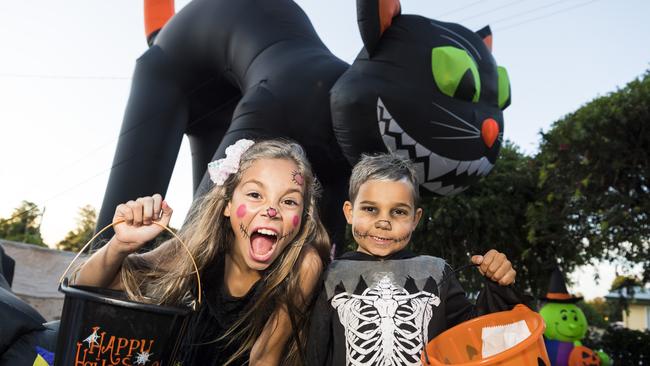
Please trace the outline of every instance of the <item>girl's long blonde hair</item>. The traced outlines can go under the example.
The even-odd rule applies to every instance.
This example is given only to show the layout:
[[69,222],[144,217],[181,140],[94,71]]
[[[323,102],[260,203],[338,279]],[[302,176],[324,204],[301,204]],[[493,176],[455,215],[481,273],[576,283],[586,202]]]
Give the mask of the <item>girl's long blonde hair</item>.
[[[306,311],[310,300],[302,295],[298,268],[300,264],[299,257],[304,245],[310,245],[316,249],[324,265],[329,257],[330,244],[327,233],[319,218],[316,201],[320,191],[309,163],[300,145],[286,140],[273,139],[255,143],[241,157],[239,171],[229,176],[222,186],[215,186],[198,203],[178,235],[186,243],[201,273],[214,261],[217,255],[223,255],[230,251],[235,239],[228,217],[224,216],[224,211],[242,177],[242,173],[257,159],[285,159],[293,161],[304,178],[304,206],[301,228],[292,242],[288,244],[280,255],[263,274],[263,287],[255,301],[222,337],[230,344],[240,344],[238,351],[225,363],[227,364],[251,349],[268,320],[268,309],[277,309],[284,305],[289,313],[293,330],[293,340],[287,346],[282,364],[300,364],[304,342],[302,335],[307,321]],[[176,239],[172,239],[173,243],[166,245],[172,249],[161,253],[163,257],[156,259],[156,263],[151,263],[138,256],[129,256],[124,262],[121,273],[121,280],[129,297],[135,301],[148,302],[154,301],[159,304],[188,304],[193,300],[196,287],[196,278],[191,261]]]

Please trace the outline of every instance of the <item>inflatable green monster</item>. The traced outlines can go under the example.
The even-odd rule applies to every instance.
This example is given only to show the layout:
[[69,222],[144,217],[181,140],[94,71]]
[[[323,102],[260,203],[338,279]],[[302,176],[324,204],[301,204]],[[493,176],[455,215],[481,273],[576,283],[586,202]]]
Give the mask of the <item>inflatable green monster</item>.
[[546,323],[546,329],[543,335],[548,339],[574,343],[582,339],[586,334],[588,324],[585,316],[582,310],[572,303],[567,303],[549,302],[543,306],[540,312]]
[[562,272],[556,267],[552,274],[548,293],[541,299],[546,302],[542,307],[540,312],[546,324],[544,336],[546,347],[552,366],[586,366],[593,365],[612,366],[612,361],[603,351],[596,352],[582,345],[580,341],[586,336],[588,324],[584,312],[574,304],[583,298],[573,296],[568,293]]

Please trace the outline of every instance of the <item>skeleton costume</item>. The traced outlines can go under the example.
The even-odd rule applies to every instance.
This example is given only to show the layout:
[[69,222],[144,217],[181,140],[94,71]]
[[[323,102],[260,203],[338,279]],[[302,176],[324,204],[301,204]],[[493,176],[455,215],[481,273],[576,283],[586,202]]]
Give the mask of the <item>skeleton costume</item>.
[[445,330],[468,319],[491,312],[509,310],[516,304],[524,302],[524,298],[510,286],[504,287],[488,280],[475,305],[469,302],[457,278],[453,275],[447,280],[441,282],[452,270],[443,259],[429,256],[419,256],[404,250],[382,259],[360,252],[348,252],[330,265],[323,278],[323,286],[314,306],[308,339],[306,361],[308,365],[392,366],[403,365],[421,365],[420,356],[424,344]]

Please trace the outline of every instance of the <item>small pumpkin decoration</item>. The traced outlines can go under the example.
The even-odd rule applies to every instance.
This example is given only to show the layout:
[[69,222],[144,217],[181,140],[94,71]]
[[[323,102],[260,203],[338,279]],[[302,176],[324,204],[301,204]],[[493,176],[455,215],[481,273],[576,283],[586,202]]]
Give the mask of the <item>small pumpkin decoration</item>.
[[584,346],[575,346],[569,355],[569,359],[568,366],[600,366],[601,362],[600,357],[592,350]]

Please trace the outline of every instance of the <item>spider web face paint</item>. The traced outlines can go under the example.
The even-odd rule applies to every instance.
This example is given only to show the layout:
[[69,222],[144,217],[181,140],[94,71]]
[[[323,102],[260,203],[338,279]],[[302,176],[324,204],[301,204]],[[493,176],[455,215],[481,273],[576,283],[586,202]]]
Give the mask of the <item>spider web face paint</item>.
[[302,174],[298,171],[293,171],[292,174],[292,182],[300,186],[303,186],[304,182],[304,178]]

